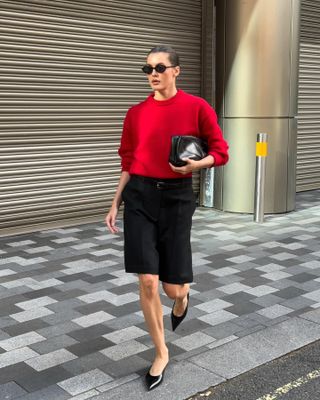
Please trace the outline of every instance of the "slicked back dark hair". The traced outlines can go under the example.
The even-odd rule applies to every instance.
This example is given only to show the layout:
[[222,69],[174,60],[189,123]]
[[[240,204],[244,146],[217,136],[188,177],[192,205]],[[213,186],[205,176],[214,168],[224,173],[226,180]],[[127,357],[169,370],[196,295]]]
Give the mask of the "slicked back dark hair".
[[180,62],[179,57],[177,53],[171,46],[167,45],[160,45],[156,46],[150,50],[147,56],[148,56],[153,53],[157,53],[162,52],[167,53],[169,56],[169,60],[171,64],[175,66],[179,66],[180,64]]

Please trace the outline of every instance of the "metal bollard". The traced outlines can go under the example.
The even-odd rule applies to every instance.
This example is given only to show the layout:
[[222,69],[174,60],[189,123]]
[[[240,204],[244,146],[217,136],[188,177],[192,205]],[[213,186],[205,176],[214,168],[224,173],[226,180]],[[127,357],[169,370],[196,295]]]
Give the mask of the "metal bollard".
[[256,152],[256,163],[255,186],[254,211],[254,221],[259,223],[263,223],[264,219],[264,209],[265,187],[265,179],[266,165],[267,149],[267,145],[268,135],[265,133],[257,133]]

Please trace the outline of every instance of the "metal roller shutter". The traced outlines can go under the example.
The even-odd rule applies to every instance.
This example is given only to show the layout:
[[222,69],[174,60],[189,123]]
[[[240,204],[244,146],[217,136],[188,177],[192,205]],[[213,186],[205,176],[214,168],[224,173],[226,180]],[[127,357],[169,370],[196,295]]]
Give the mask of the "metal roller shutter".
[[320,188],[320,1],[308,0],[302,0],[301,7],[301,28],[300,51],[299,74],[298,115],[298,133],[297,156],[297,191],[303,191]]
[[[4,235],[80,223],[102,220],[111,203],[120,174],[120,162],[117,152],[125,112],[131,105],[144,99],[150,91],[146,79],[140,71],[147,51],[156,44],[169,43],[177,49],[181,56],[183,72],[179,81],[179,87],[200,96],[201,24],[201,0],[150,1],[144,0],[78,1],[21,0],[15,1],[2,1],[0,6],[1,54],[0,62],[2,94],[1,98],[0,167],[1,190],[0,195],[0,235]],[[199,187],[198,177],[195,185]]]

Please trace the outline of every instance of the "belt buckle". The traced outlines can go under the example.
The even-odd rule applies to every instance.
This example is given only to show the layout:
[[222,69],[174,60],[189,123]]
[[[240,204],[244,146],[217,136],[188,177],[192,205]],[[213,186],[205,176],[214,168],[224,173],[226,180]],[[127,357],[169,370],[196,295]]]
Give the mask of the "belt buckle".
[[161,181],[157,181],[156,184],[156,188],[159,189],[163,189],[165,184],[165,182]]

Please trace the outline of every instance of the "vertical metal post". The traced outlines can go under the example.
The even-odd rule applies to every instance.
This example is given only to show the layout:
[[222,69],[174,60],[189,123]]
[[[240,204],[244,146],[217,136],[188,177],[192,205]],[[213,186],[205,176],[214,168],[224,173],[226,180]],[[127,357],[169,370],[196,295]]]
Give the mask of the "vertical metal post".
[[263,223],[264,219],[264,210],[265,188],[265,177],[266,165],[267,149],[267,145],[268,135],[265,133],[257,133],[256,152],[256,163],[255,186],[254,211],[254,221],[259,223]]
[[209,207],[213,208],[214,186],[214,168],[206,168],[200,170],[201,185],[200,186],[200,206]]

